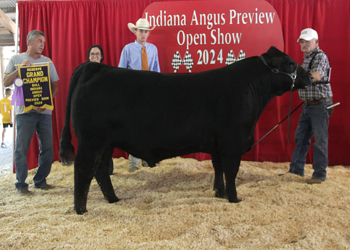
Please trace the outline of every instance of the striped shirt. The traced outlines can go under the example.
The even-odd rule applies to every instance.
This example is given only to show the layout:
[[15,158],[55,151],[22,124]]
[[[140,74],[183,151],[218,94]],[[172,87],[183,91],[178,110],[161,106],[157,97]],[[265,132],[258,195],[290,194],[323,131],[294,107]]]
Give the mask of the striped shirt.
[[[311,61],[314,56],[313,64],[311,67],[310,72],[318,72],[321,76],[321,81],[328,81],[328,74],[330,67],[329,61],[327,55],[318,47],[307,55],[305,55],[301,66],[306,70],[309,70],[309,65]],[[333,96],[330,84],[313,84],[309,86],[305,89],[298,90],[300,99],[304,101],[309,101],[318,100],[324,98],[330,98]]]

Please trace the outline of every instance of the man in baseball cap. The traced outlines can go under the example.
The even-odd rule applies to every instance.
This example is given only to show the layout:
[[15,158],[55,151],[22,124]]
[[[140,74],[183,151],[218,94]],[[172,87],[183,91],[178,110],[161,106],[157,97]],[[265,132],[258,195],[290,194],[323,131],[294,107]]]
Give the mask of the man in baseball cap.
[[311,140],[314,136],[313,151],[313,155],[314,161],[312,165],[314,170],[311,179],[307,180],[307,184],[318,184],[326,180],[326,168],[328,164],[328,134],[329,118],[333,110],[328,108],[332,103],[332,93],[329,76],[330,68],[328,57],[319,47],[318,33],[313,29],[307,28],[302,31],[297,41],[300,45],[301,51],[305,53],[301,67],[309,71],[313,78],[314,83],[307,88],[298,90],[300,99],[304,102],[303,108],[295,134],[295,138],[296,146],[293,152],[289,173],[304,176],[304,168],[306,161],[306,156],[308,151],[311,146]]

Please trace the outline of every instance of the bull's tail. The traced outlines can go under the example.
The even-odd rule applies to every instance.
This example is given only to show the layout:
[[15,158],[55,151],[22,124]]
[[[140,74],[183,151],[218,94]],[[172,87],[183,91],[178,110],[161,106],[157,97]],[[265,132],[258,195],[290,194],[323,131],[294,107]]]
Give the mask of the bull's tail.
[[77,85],[79,77],[80,77],[84,68],[84,64],[76,68],[76,69],[72,75],[69,88],[67,99],[66,109],[65,116],[65,121],[64,126],[61,133],[60,146],[59,155],[62,162],[62,165],[70,165],[74,162],[75,154],[74,146],[72,145],[71,140],[72,139],[70,122],[71,108],[71,101],[73,93]]

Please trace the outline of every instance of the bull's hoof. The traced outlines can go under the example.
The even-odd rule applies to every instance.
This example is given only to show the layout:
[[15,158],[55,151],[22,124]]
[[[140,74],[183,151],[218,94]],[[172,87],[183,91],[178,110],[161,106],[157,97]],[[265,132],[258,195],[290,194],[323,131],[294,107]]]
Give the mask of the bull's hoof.
[[227,197],[225,191],[223,191],[215,190],[215,197],[220,198],[225,198],[226,200]]
[[81,215],[87,212],[87,209],[85,208],[75,208],[76,213],[79,215]]
[[242,199],[238,199],[236,196],[236,198],[230,199],[231,198],[228,199],[230,203],[237,203],[242,201]]
[[112,198],[109,198],[108,201],[110,203],[114,203],[119,201],[118,197],[116,196]]

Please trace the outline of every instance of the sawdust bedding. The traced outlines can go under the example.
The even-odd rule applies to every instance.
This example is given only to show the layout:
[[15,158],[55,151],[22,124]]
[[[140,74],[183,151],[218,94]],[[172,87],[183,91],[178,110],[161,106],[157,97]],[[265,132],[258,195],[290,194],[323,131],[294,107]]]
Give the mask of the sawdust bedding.
[[114,159],[114,174],[111,178],[117,195],[122,201],[111,205],[105,200],[95,180],[91,184],[87,205],[88,213],[78,216],[73,209],[73,167],[64,167],[58,161],[54,163],[47,182],[55,186],[53,190],[34,190],[32,180],[35,170],[31,170],[27,179],[35,195],[28,197],[19,196],[14,189],[15,177],[13,173],[0,177],[0,249],[174,249],[350,249],[350,180],[350,168],[345,166],[328,167],[328,180],[322,184],[312,185],[306,184],[306,179],[311,177],[312,171],[310,164],[306,166],[306,178],[289,174],[279,175],[288,171],[288,163],[254,162],[242,162],[237,182],[238,196],[244,200],[237,204],[229,204],[226,199],[214,198],[213,183],[213,169],[210,161],[176,158],[163,161],[155,168],[143,168],[133,173],[129,173],[126,158]]

